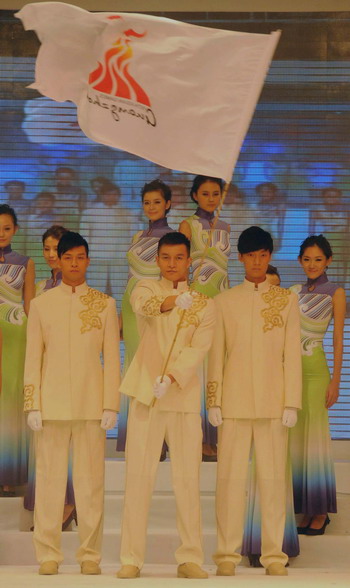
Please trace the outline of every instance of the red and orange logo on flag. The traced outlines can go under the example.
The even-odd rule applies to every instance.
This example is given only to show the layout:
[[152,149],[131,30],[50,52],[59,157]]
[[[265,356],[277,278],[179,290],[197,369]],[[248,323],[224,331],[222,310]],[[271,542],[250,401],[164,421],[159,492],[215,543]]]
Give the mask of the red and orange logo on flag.
[[[130,61],[133,56],[133,52],[131,44],[133,38],[143,38],[147,33],[138,33],[131,29],[128,29],[120,36],[110,49],[105,52],[103,63],[99,62],[98,67],[89,75],[89,83],[92,88],[98,91],[115,96],[131,100],[147,106],[151,105],[148,95],[129,72]],[[110,19],[121,18],[121,16],[109,16]]]

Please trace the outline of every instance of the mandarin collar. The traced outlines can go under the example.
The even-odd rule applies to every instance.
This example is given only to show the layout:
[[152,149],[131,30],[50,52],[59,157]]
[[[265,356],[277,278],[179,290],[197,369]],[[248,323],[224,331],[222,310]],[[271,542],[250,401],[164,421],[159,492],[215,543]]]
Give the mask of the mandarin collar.
[[309,288],[313,286],[320,285],[325,283],[328,282],[328,278],[325,272],[318,277],[319,278],[314,279],[308,278],[307,281],[306,286]]
[[157,228],[167,227],[168,225],[167,219],[168,218],[164,217],[154,221],[149,221],[149,227],[148,232],[152,231]]
[[10,244],[3,248],[0,248],[0,252],[1,250],[3,254],[7,254],[12,252],[12,248]]
[[62,280],[62,272],[60,271],[59,270],[56,274],[56,276],[54,276],[54,269],[52,269],[51,272],[51,280],[54,285],[58,285]]
[[173,282],[169,280],[164,277],[161,277],[160,280],[161,284],[165,286],[168,289],[175,290],[178,292],[182,292],[188,290],[189,286],[187,281],[186,280],[184,281],[178,282],[177,288],[174,288]]
[[266,278],[265,281],[258,284],[253,283],[255,282],[248,281],[245,277],[243,284],[245,288],[251,290],[249,291],[254,291],[263,292],[268,291],[271,286],[271,285]]
[[215,215],[215,212],[210,212],[206,211],[199,207],[198,207],[195,213],[198,217],[203,219],[209,221],[209,222],[213,220]]
[[62,281],[58,287],[62,289],[65,292],[69,294],[74,294],[81,295],[87,292],[88,286],[86,282],[74,287],[74,292],[72,286],[66,284]]

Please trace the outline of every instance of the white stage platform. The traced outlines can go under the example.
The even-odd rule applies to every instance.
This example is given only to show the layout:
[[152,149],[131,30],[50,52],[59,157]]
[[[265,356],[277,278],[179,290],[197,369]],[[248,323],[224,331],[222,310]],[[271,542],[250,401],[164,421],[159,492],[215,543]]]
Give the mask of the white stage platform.
[[[116,578],[115,573],[119,566],[120,526],[126,463],[120,459],[106,459],[105,525],[103,549],[103,575],[99,577],[87,577],[80,574],[74,555],[78,545],[77,530],[73,522],[72,529],[62,534],[62,543],[65,559],[58,576],[51,578],[38,576],[30,528],[33,516],[22,508],[22,498],[0,498],[0,586],[13,588],[39,586],[95,586],[126,585],[130,588],[137,582],[145,586],[164,586],[165,582],[175,586],[182,584],[183,580],[177,579],[174,552],[178,545],[178,538],[175,520],[175,501],[171,490],[170,473],[170,464],[168,460],[160,464],[149,520],[146,562],[141,579],[124,581]],[[242,586],[255,586],[257,582],[272,583],[279,586],[281,581],[289,586],[350,587],[350,479],[348,462],[337,462],[336,469],[338,488],[338,513],[331,515],[331,522],[324,536],[316,537],[300,536],[301,555],[290,562],[288,578],[271,578],[264,576],[264,569],[251,569],[244,558],[238,570],[239,582]],[[202,463],[201,490],[205,566],[211,576],[209,581],[196,581],[196,586],[231,586],[235,578],[216,578],[211,556],[215,548],[216,538],[214,499],[215,487],[216,463]]]

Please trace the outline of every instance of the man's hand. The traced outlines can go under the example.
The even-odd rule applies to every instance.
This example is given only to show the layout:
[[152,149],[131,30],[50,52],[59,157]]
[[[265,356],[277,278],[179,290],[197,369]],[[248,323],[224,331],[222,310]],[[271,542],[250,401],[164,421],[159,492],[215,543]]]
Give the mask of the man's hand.
[[117,413],[114,411],[108,410],[104,410],[103,412],[101,421],[101,425],[100,425],[102,429],[107,430],[113,429],[116,425],[117,421]]
[[153,388],[154,396],[158,399],[165,395],[172,382],[169,376],[165,375],[164,375],[162,379],[162,376],[158,376],[155,380]]
[[221,408],[217,406],[213,406],[215,407],[210,407],[208,410],[208,419],[210,424],[215,427],[221,426],[223,422]]
[[282,417],[282,424],[287,427],[290,428],[294,427],[297,422],[297,409],[295,408],[285,408]]
[[176,297],[175,304],[175,305],[181,309],[185,310],[190,309],[192,305],[194,300],[193,297],[190,292],[186,291]]
[[28,413],[27,419],[27,423],[30,428],[34,431],[38,431],[42,430],[43,427],[42,422],[42,418],[41,411],[37,410],[33,410]]

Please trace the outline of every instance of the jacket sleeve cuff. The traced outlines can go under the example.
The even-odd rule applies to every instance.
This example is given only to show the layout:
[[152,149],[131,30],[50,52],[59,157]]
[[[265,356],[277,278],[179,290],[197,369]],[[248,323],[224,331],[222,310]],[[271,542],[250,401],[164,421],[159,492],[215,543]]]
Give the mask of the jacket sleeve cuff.
[[219,386],[219,382],[215,381],[210,381],[207,383],[206,396],[206,405],[207,409],[208,409],[215,406],[221,406],[221,397],[219,398]]
[[41,410],[41,408],[40,403],[38,399],[38,395],[35,392],[35,387],[33,384],[29,384],[24,386],[24,410],[25,412],[29,412],[35,410]]

